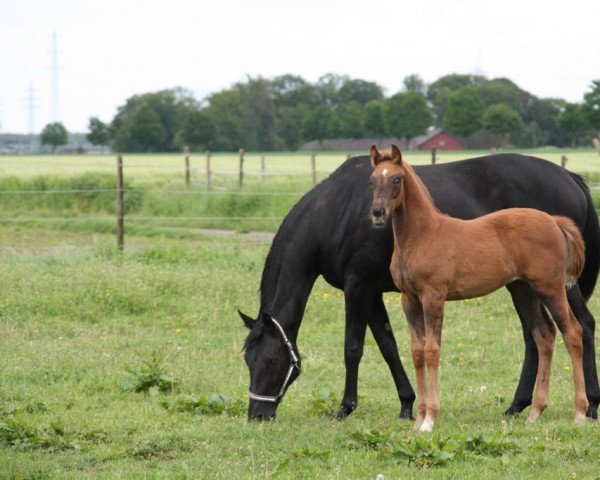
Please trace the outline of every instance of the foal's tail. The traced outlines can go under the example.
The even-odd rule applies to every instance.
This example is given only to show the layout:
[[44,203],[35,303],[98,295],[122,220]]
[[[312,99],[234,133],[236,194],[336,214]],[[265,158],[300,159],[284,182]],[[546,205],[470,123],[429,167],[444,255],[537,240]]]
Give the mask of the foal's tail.
[[583,269],[585,261],[585,246],[581,232],[575,223],[569,218],[561,216],[552,216],[564,235],[566,242],[567,255],[566,264],[566,278],[567,286],[570,287],[575,284]]

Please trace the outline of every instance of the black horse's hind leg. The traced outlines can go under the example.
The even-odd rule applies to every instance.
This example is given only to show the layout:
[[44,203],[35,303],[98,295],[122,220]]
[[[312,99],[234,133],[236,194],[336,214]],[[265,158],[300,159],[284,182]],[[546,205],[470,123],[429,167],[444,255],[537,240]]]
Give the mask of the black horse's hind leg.
[[367,320],[372,314],[373,298],[371,293],[362,285],[353,287],[351,286],[345,289],[345,308],[346,318],[344,352],[344,358],[346,371],[345,388],[340,408],[336,415],[336,419],[344,419],[353,412],[357,405],[358,373],[359,364],[363,354],[364,342],[367,324]]
[[384,359],[388,365],[396,386],[397,391],[401,404],[400,419],[413,419],[413,406],[415,399],[415,393],[412,387],[401,362],[396,341],[389,322],[389,319],[381,294],[375,301],[373,307],[373,314],[369,319],[369,326],[381,352]]
[[600,386],[599,388],[595,352],[595,320],[588,308],[578,286],[576,285],[567,292],[567,294],[570,306],[575,316],[583,328],[583,364],[586,392],[589,404],[586,416],[593,419],[598,419],[598,408],[600,401]]
[[513,402],[505,412],[508,415],[516,415],[531,405],[534,388],[537,374],[538,360],[538,351],[531,331],[528,326],[529,321],[528,317],[542,314],[547,316],[540,303],[536,302],[532,291],[527,285],[521,282],[515,282],[507,286],[512,297],[513,303],[521,322],[525,347],[525,355],[519,382],[514,397]]

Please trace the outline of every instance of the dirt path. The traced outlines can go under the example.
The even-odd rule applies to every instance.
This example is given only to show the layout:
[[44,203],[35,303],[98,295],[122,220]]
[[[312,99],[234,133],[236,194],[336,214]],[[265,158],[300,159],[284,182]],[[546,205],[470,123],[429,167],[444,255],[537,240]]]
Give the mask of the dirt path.
[[270,243],[275,235],[274,233],[268,232],[250,231],[252,232],[239,233],[233,230],[215,229],[193,229],[194,232],[203,235],[218,238],[231,238],[237,236],[249,241],[259,243]]

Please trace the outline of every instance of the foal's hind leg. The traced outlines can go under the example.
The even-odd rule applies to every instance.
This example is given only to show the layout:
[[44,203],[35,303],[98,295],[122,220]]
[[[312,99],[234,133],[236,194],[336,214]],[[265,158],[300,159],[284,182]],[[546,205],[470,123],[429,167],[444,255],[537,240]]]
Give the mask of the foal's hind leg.
[[585,421],[588,402],[585,392],[585,388],[582,358],[582,328],[573,314],[568,304],[565,290],[562,288],[556,288],[553,294],[542,296],[542,300],[551,313],[562,335],[569,354],[571,359],[575,386],[575,422],[578,423]]
[[600,403],[600,387],[598,381],[597,366],[596,368],[595,341],[594,337],[595,331],[595,320],[591,313],[587,307],[585,300],[578,285],[574,285],[567,293],[569,304],[573,313],[582,327],[583,331],[583,366],[586,390],[586,394],[589,402],[588,409],[586,414],[588,418],[598,419],[598,407]]
[[528,422],[536,422],[547,406],[551,372],[551,368],[556,332],[554,327],[550,321],[545,317],[538,315],[531,325],[531,332],[537,347],[539,359],[535,387],[535,392],[530,413],[528,417]]

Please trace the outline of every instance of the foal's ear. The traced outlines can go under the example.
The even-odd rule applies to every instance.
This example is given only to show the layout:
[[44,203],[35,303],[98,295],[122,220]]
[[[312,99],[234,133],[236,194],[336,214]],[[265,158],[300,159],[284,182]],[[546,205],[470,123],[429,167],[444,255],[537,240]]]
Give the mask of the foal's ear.
[[382,156],[375,145],[373,144],[370,149],[370,154],[371,164],[374,169],[381,160],[382,160]]
[[238,310],[238,314],[239,314],[244,324],[248,329],[252,329],[253,325],[255,324],[255,320]]
[[391,145],[391,150],[392,162],[398,164],[398,165],[402,165],[402,155],[400,150],[398,146],[394,144]]

